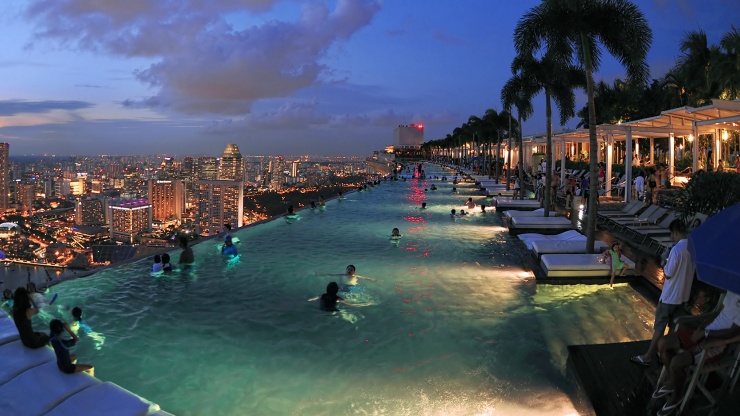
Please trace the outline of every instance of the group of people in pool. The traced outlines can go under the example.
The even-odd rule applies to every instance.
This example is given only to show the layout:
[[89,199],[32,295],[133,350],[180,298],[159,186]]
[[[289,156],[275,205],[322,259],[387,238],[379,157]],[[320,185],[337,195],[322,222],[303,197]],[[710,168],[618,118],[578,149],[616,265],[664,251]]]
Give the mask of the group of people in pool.
[[[56,297],[49,301],[43,294],[38,292],[33,282],[28,282],[26,287],[17,287],[14,293],[9,289],[3,290],[3,308],[10,313],[18,331],[20,340],[25,347],[32,349],[38,349],[50,344],[54,350],[59,370],[68,374],[85,371],[93,375],[94,369],[93,365],[77,363],[77,358],[75,354],[70,353],[70,349],[80,341],[78,333],[91,333],[90,327],[82,319],[82,310],[79,306],[71,308],[72,325],[57,318],[52,319],[49,323],[49,333],[34,331],[31,321],[33,317],[39,313],[41,309],[52,305]],[[63,338],[64,332],[68,333],[70,338]]]

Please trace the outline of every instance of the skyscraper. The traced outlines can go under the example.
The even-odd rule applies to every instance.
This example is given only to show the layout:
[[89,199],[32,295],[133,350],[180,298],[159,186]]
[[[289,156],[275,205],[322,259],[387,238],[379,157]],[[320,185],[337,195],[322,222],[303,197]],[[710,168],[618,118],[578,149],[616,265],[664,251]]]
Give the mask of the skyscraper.
[[202,180],[217,180],[218,174],[218,159],[213,157],[198,157],[197,175],[197,179]]
[[0,143],[0,212],[4,212],[8,210],[9,190],[9,183],[10,179],[9,174],[9,143]]
[[220,180],[239,181],[243,181],[244,173],[244,164],[242,156],[237,145],[235,144],[227,144],[222,156],[220,159],[218,179]]
[[195,186],[195,225],[200,228],[200,233],[204,235],[214,235],[221,231],[224,224],[229,224],[233,227],[243,227],[243,182],[239,181],[199,180]]
[[135,199],[120,201],[116,203],[111,203],[109,207],[110,229],[110,240],[126,242],[130,244],[134,242],[136,237],[139,233],[151,231],[152,213],[151,205],[145,199]]
[[169,180],[160,180],[150,179],[148,183],[148,189],[149,201],[152,206],[152,220],[163,221],[170,219],[182,219],[182,214],[185,210],[185,196],[184,185],[182,181],[177,179]]

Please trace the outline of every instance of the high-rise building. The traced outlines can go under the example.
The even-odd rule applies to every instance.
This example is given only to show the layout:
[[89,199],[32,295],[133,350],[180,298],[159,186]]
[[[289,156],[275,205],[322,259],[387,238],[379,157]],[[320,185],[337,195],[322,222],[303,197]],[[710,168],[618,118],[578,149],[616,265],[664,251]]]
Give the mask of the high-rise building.
[[111,203],[109,207],[110,229],[110,236],[111,240],[125,242],[130,244],[134,243],[137,234],[151,231],[152,215],[152,208],[146,199],[134,199],[132,200],[122,200]]
[[90,198],[77,201],[75,205],[75,223],[79,225],[98,226],[106,223],[107,200],[102,198]]
[[183,181],[178,179],[168,180],[160,180],[150,179],[148,183],[148,189],[149,201],[152,206],[152,216],[153,220],[162,221],[173,219],[181,219],[182,215],[185,211],[185,190]]
[[219,163],[218,180],[243,181],[244,177],[244,161],[237,145],[235,144],[227,144]]
[[197,176],[197,180],[217,180],[218,176],[218,169],[219,159],[212,157],[198,157]]
[[17,198],[18,211],[23,215],[30,215],[36,195],[35,190],[35,184],[29,183],[18,183],[17,187],[18,199]]
[[187,183],[193,181],[195,178],[195,162],[193,156],[185,156],[183,160],[181,167],[181,178]]
[[219,233],[224,224],[229,224],[233,227],[243,227],[243,181],[238,181],[200,180],[195,183],[195,225],[200,228],[200,233],[204,235],[213,235]]
[[10,180],[9,163],[9,143],[0,143],[0,212],[4,212],[7,211],[9,202],[9,184]]

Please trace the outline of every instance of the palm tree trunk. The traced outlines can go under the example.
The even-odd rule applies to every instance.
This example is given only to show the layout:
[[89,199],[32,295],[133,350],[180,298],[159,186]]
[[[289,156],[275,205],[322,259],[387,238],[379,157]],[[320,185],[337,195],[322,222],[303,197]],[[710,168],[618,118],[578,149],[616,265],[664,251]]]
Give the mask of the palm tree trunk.
[[555,195],[551,195],[552,169],[551,163],[552,157],[552,115],[550,91],[546,87],[545,91],[546,105],[546,164],[546,176],[545,183],[543,190],[545,196],[544,201],[544,217],[549,217],[551,200]]
[[511,150],[512,120],[511,114],[509,111],[509,127],[508,144],[507,165],[505,181],[506,183],[506,190],[509,191],[510,189],[510,184],[509,182],[511,166],[511,156],[512,158]]
[[519,130],[518,140],[519,150],[519,164],[518,174],[520,189],[520,193],[519,198],[523,200],[524,198],[524,179],[523,156],[523,134],[521,114],[518,114]]
[[587,89],[589,120],[589,166],[590,170],[589,175],[589,198],[587,203],[588,210],[586,232],[587,241],[586,246],[587,253],[594,253],[594,248],[597,214],[598,190],[597,165],[597,150],[596,119],[594,97],[594,92],[593,69],[591,63],[590,51],[586,37],[584,35],[582,39],[584,54],[584,60],[587,80]]
[[500,134],[500,130],[497,134],[498,137],[497,144],[496,158],[495,169],[494,175],[495,175],[496,184],[499,184],[499,166],[500,160],[499,162],[500,149],[501,141]]

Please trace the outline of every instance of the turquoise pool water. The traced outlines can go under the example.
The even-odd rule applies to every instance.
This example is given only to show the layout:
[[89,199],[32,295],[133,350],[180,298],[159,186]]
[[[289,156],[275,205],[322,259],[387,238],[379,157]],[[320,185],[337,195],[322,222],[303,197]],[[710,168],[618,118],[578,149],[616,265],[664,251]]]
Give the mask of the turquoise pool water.
[[[93,339],[83,336],[77,351],[80,361],[94,363],[98,379],[114,381],[178,415],[574,415],[573,386],[564,373],[567,344],[613,342],[648,338],[654,309],[626,285],[560,286],[536,285],[533,277],[518,266],[524,247],[506,232],[497,213],[475,215],[453,221],[448,214],[451,208],[459,210],[469,195],[478,203],[485,199],[472,195],[472,185],[458,185],[459,194],[450,194],[451,182],[434,181],[440,190],[424,193],[432,181],[385,182],[369,191],[349,194],[344,201],[331,200],[324,211],[300,211],[300,221],[277,220],[235,232],[241,257],[238,262],[225,262],[218,252],[215,240],[195,245],[196,269],[156,277],[150,276],[151,261],[142,261],[55,286],[61,309],[82,306],[87,323],[106,340],[99,350]],[[366,307],[343,307],[343,315],[329,315],[308,299],[319,294],[350,264],[356,265],[358,275],[376,278],[377,282],[362,281],[365,291],[361,300],[374,303]],[[397,246],[388,240],[393,227],[399,227],[403,236]],[[443,174],[441,168],[426,167],[428,175]],[[430,208],[424,212],[416,208],[425,200]]]

